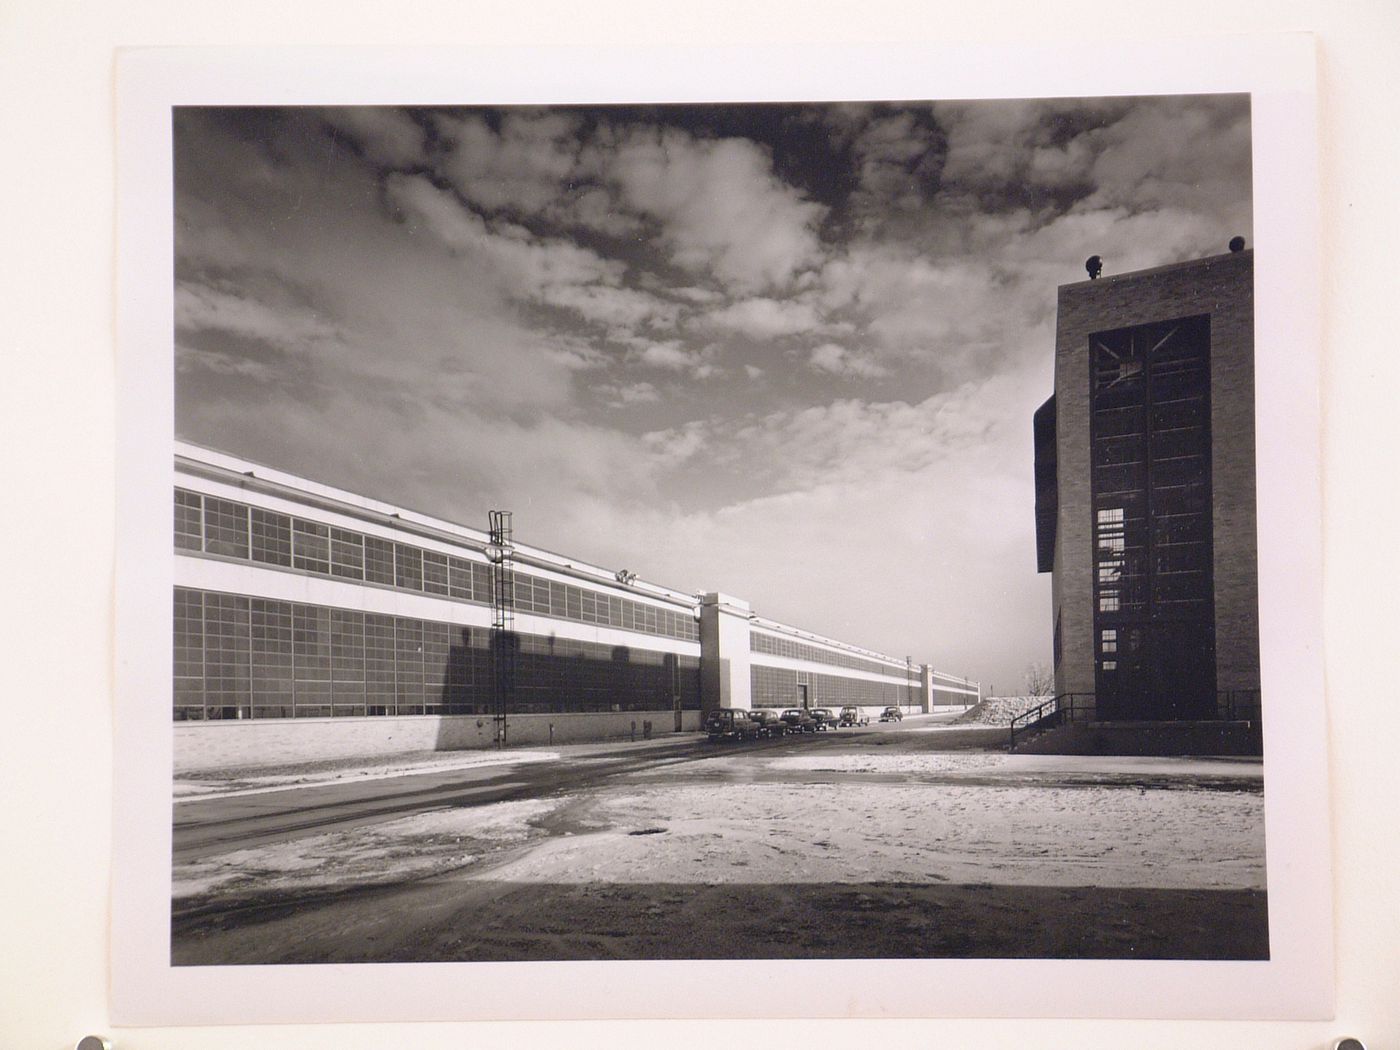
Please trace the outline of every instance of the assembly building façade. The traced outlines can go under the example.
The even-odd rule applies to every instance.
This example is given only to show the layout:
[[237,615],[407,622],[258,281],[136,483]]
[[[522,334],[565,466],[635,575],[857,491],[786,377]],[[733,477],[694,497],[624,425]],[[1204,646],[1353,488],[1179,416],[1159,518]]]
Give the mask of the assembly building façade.
[[[1059,288],[1054,394],[1034,415],[1038,569],[1053,572],[1053,657],[1062,721],[1096,722],[1102,736],[1135,724],[1140,735],[1153,723],[1168,748],[1247,750],[1257,747],[1260,679],[1255,482],[1253,258],[1239,240],[1228,254],[1066,285]],[[1243,732],[1225,743],[1227,722]]]
[[[693,595],[526,545],[510,543],[507,573],[492,534],[430,517],[189,444],[177,443],[174,464],[174,712],[176,769],[285,760],[653,735],[699,728],[701,711],[715,707],[900,706],[907,711],[977,702],[978,684],[922,665],[819,636],[755,615],[744,601],[720,593]],[[499,643],[509,638],[509,696],[501,696]],[[505,608],[510,631],[495,629]]]

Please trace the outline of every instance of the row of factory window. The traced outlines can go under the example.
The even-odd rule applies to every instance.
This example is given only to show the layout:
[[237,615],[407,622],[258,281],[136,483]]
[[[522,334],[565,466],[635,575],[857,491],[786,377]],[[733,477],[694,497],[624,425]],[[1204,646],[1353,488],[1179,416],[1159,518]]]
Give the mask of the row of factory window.
[[[495,711],[497,684],[490,629],[178,587],[174,593],[174,719],[183,720],[439,714],[486,714]],[[509,713],[692,709],[699,708],[699,659],[692,656],[538,636],[516,634],[507,703]]]
[[918,691],[909,685],[850,678],[813,672],[800,672],[793,669],[753,665],[751,669],[751,694],[753,707],[785,708],[792,707],[838,707],[846,705],[875,706],[912,705],[921,699]]
[[856,670],[866,671],[904,680],[915,677],[915,673],[911,667],[900,667],[813,645],[805,644],[789,638],[770,635],[754,630],[750,635],[750,647],[752,651]]
[[[491,606],[494,597],[493,566],[225,499],[176,488],[174,512],[175,544],[178,551],[196,552]],[[690,611],[664,608],[513,570],[509,572],[517,611],[689,641],[698,640],[698,627]]]

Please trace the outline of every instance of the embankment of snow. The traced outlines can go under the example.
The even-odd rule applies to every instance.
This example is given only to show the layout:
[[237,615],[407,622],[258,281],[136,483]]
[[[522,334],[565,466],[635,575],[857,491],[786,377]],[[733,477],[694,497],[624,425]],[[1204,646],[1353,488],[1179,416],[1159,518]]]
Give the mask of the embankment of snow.
[[949,724],[964,725],[993,725],[1008,726],[1012,719],[1050,700],[1050,697],[1029,697],[1025,696],[1011,697],[998,696],[985,698]]

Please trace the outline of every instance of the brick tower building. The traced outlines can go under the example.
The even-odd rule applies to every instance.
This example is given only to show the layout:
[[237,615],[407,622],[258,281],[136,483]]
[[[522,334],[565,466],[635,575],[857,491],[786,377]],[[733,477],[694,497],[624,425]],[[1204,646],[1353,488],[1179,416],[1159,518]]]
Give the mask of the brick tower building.
[[1055,682],[1057,694],[1075,694],[1079,718],[1104,723],[1173,723],[1247,719],[1258,725],[1259,662],[1254,423],[1252,252],[1243,251],[1068,285],[1059,288],[1054,395],[1034,414],[1038,570],[1053,572]]

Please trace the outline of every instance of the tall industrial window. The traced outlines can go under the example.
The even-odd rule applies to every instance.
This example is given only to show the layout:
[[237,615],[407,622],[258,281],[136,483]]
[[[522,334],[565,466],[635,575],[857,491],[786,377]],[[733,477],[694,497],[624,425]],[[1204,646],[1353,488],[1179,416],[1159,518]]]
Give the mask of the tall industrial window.
[[201,551],[203,546],[202,498],[199,494],[177,489],[175,493],[175,513],[174,520],[176,549]]
[[394,555],[394,542],[368,536],[363,538],[365,555],[365,579],[369,582],[391,586],[395,586]]
[[251,509],[251,527],[252,561],[289,567],[292,563],[292,547],[291,520],[288,515],[278,514],[255,507]]
[[205,552],[243,559],[249,559],[249,508],[245,505],[212,497],[204,497]]
[[423,550],[422,555],[423,589],[427,592],[443,595],[449,595],[449,560],[447,555],[435,551]]
[[295,518],[293,529],[294,537],[294,564],[296,568],[311,572],[330,574],[330,551],[329,528],[324,525]]
[[1156,719],[1208,717],[1214,706],[1214,630],[1212,550],[1209,317],[1199,316],[1098,333],[1090,337],[1095,629],[1099,639],[1096,682],[1101,717]]
[[364,576],[364,537],[357,533],[332,527],[330,531],[330,562],[332,575],[355,580],[362,580]]
[[[174,719],[181,720],[480,713],[490,710],[492,682],[486,629],[264,598],[176,588],[174,595]],[[699,708],[699,658],[642,649],[523,634],[515,711],[670,710],[678,683],[683,709]],[[680,676],[667,670],[674,662]]]

